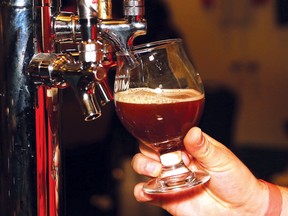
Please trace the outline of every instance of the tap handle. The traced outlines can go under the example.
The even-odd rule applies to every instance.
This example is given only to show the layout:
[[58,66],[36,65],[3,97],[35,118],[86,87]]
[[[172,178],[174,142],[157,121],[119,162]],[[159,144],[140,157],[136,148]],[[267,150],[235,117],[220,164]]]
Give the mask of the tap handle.
[[80,25],[81,33],[82,37],[82,41],[96,41],[97,39],[97,27],[98,5],[98,1],[92,0],[79,0],[77,1],[78,7],[78,13]]
[[88,20],[97,18],[98,10],[98,1],[92,0],[77,0],[78,10],[79,19],[82,20]]
[[98,0],[98,18],[101,19],[106,20],[104,19],[108,20],[106,19],[112,19],[112,1],[110,0]]
[[123,4],[124,11],[124,15],[127,16],[139,16],[143,17],[145,12],[144,1],[145,0],[124,0],[124,6]]

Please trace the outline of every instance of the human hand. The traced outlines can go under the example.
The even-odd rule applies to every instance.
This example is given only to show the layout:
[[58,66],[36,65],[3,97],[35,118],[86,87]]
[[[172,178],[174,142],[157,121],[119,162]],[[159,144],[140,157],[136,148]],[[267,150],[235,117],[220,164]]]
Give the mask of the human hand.
[[[189,131],[184,139],[184,145],[186,149],[183,153],[183,159],[187,166],[192,169],[196,167],[207,172],[211,177],[210,181],[204,184],[182,192],[178,192],[167,194],[156,195],[146,194],[142,188],[144,183],[140,183],[135,186],[134,193],[136,199],[140,202],[148,202],[152,204],[157,205],[168,211],[172,215],[186,216],[193,215],[201,216],[212,215],[264,215],[267,209],[269,197],[267,189],[264,183],[258,180],[242,162],[228,149],[223,145],[206,134],[202,132],[199,128],[194,127]],[[136,154],[132,161],[133,168],[137,173],[148,176],[155,177],[160,173],[161,167],[159,160],[159,156],[152,150],[141,143],[140,148],[141,153]]]

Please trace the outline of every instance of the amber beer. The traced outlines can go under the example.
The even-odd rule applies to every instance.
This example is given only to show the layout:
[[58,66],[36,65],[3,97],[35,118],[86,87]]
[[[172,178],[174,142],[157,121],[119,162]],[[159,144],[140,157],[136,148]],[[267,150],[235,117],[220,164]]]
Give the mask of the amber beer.
[[115,93],[115,102],[117,114],[124,125],[129,131],[134,136],[157,151],[163,152],[163,148],[166,151],[176,150],[182,147],[181,139],[191,127],[197,124],[202,113],[204,102],[204,95],[194,90],[188,89],[153,90],[146,88],[138,88]]

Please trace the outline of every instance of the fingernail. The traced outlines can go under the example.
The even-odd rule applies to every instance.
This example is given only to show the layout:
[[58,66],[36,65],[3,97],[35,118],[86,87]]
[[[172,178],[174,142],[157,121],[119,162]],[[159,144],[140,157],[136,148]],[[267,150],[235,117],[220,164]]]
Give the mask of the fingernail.
[[195,149],[196,151],[202,149],[205,144],[205,140],[206,141],[204,136],[202,132],[201,131],[200,138],[199,136],[198,141],[194,147],[194,151]]
[[201,146],[205,144],[205,136],[204,138],[202,131],[200,137],[201,135],[200,140],[200,142],[199,140],[198,146]]

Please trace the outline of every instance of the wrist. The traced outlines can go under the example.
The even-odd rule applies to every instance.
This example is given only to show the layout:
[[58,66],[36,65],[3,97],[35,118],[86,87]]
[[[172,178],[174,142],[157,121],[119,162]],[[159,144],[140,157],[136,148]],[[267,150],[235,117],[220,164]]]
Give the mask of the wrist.
[[277,186],[279,187],[282,194],[282,209],[281,216],[287,216],[288,214],[288,207],[287,209],[288,203],[288,188],[286,187],[281,187]]
[[264,183],[268,192],[268,203],[266,200],[267,205],[266,212],[265,210],[264,216],[279,216],[281,215],[283,202],[282,194],[278,186],[270,183],[263,180],[258,180],[263,183]]

